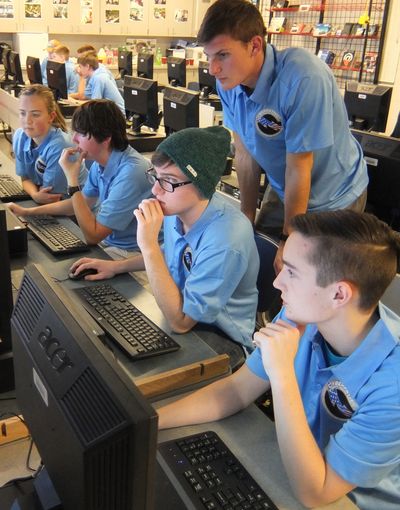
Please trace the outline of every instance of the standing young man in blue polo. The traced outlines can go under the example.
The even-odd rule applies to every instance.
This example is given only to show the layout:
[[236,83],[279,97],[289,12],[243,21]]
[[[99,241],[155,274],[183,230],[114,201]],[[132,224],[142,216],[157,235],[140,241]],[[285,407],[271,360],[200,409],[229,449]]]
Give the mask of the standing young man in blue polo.
[[280,51],[265,42],[266,30],[261,14],[253,4],[246,0],[217,0],[207,11],[198,35],[209,60],[210,73],[216,77],[218,92],[222,101],[225,125],[233,130],[236,150],[235,164],[239,180],[242,210],[253,223],[255,219],[261,169],[267,174],[269,185],[255,226],[281,238],[281,242],[276,261],[276,269],[280,268],[284,241],[290,231],[289,223],[291,218],[299,213],[350,208],[361,212],[365,207],[368,176],[361,148],[350,132],[344,103],[333,75],[327,65],[304,49],[292,48]]

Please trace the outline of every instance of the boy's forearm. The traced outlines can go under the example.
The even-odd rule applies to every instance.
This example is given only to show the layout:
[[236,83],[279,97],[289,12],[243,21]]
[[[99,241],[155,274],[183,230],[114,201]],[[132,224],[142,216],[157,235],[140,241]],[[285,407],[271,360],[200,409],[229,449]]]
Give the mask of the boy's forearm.
[[318,506],[332,502],[350,491],[352,486],[332,473],[312,433],[307,421],[294,369],[291,374],[287,374],[280,380],[272,380],[271,384],[274,404],[274,414],[278,441],[283,462],[291,485],[298,499],[306,506]]
[[190,330],[197,322],[192,319],[183,313],[183,300],[181,292],[172,278],[164,258],[161,248],[158,244],[148,248],[142,252],[148,279],[153,293],[158,305],[163,313],[172,329],[176,332],[183,333]]

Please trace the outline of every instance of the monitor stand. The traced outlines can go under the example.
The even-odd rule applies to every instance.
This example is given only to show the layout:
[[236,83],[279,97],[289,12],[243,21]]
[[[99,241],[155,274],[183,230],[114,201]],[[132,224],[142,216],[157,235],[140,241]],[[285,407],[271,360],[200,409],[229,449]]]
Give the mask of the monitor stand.
[[165,139],[165,134],[157,132],[144,131],[136,132],[131,130],[127,130],[127,135],[129,143],[133,148],[139,152],[154,152],[157,148],[160,143]]

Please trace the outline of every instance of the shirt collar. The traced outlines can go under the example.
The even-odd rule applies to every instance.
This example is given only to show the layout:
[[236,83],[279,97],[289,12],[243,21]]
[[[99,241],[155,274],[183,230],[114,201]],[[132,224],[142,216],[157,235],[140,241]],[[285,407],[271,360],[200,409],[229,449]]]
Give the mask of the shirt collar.
[[105,180],[110,180],[115,175],[119,172],[119,168],[121,159],[125,151],[118,151],[113,149],[110,155],[106,165],[104,167],[99,164],[98,165],[99,172]]
[[251,100],[257,103],[264,104],[266,98],[266,94],[272,85],[274,80],[275,80],[276,70],[275,71],[276,61],[275,51],[272,45],[267,44],[266,48],[266,52],[263,65],[254,90],[250,97]]
[[200,217],[186,234],[183,233],[182,224],[181,220],[176,215],[175,222],[175,229],[191,246],[195,247],[198,243],[204,231],[205,226],[209,224],[218,216],[223,215],[224,205],[223,200],[215,193],[210,200],[206,208]]
[[[358,348],[340,364],[329,368],[332,373],[334,378],[342,381],[352,395],[357,394],[360,389],[399,343],[400,333],[400,318],[381,303],[379,303],[378,310],[380,318],[373,327]],[[318,333],[314,338],[313,343],[320,343],[323,339]]]

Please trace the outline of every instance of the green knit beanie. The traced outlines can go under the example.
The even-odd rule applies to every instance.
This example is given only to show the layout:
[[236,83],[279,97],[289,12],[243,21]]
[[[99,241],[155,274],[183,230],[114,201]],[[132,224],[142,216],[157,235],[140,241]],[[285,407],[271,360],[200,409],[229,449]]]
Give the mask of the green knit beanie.
[[230,149],[231,137],[229,131],[221,126],[213,126],[205,128],[189,128],[181,130],[167,137],[157,148],[157,152],[161,152],[169,157],[193,183],[200,191],[204,197],[210,199],[214,193],[217,184],[226,167],[226,162]]

